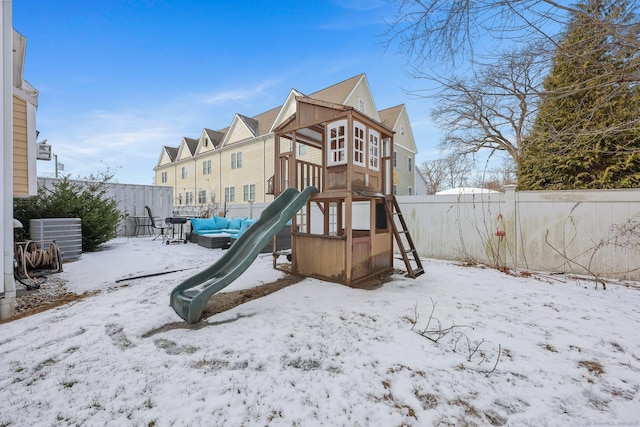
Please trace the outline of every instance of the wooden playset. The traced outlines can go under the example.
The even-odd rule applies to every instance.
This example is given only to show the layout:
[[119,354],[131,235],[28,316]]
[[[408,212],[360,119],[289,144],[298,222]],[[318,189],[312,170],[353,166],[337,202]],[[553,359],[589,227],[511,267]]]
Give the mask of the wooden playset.
[[352,107],[330,103],[306,97],[296,97],[296,113],[275,129],[275,164],[274,175],[270,182],[270,193],[276,196],[291,186],[300,190],[308,186],[315,186],[318,190],[292,220],[290,264],[278,264],[278,258],[283,253],[274,249],[274,267],[297,274],[350,285],[393,270],[394,238],[409,274],[412,279],[424,272],[422,265],[393,193],[394,173],[392,165],[393,131]]

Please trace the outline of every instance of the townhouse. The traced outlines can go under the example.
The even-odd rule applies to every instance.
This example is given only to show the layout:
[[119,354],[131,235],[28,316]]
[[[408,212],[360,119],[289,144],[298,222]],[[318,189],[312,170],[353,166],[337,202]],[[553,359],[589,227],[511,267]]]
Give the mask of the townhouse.
[[[183,214],[194,215],[204,215],[218,213],[230,204],[255,202],[268,203],[274,199],[269,187],[274,173],[275,138],[274,130],[295,113],[296,96],[306,96],[318,100],[352,107],[395,132],[393,160],[394,174],[394,192],[398,195],[415,195],[415,159],[417,150],[408,115],[404,104],[378,111],[365,74],[361,74],[308,95],[295,89],[291,90],[282,105],[252,117],[248,117],[239,113],[235,114],[229,126],[219,130],[204,128],[198,138],[183,137],[179,147],[163,146],[155,170],[156,185],[173,187],[174,197],[174,209]],[[312,163],[322,163],[317,150],[309,150],[304,144],[297,144],[297,158]]]

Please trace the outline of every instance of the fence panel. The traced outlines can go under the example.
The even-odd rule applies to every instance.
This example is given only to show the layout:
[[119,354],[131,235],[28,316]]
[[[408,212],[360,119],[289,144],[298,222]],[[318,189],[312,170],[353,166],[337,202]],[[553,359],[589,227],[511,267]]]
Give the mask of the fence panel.
[[[614,278],[640,280],[640,190],[606,190],[517,192],[510,188],[503,194],[473,194],[426,196],[400,196],[398,201],[420,255],[425,257],[463,261],[472,260],[519,269],[525,269],[582,274],[595,274]],[[504,231],[504,236],[498,236],[497,229]]]
[[[173,215],[173,188],[171,187],[148,185],[138,185],[114,183],[107,183],[106,188],[106,197],[116,200],[120,212],[124,215],[124,219],[117,225],[117,236],[130,236],[133,230],[133,217],[146,217],[147,213],[144,206],[149,206],[156,217],[164,219]],[[56,182],[61,180],[53,178],[38,178],[38,184],[47,188],[51,188]],[[82,184],[83,180],[69,180],[75,183]]]

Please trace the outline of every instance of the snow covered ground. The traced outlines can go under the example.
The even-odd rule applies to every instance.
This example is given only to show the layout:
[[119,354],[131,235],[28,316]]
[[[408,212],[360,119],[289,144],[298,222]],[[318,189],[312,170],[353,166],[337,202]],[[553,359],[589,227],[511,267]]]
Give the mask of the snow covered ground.
[[[561,278],[509,276],[492,269],[459,266],[445,261],[425,260],[426,273],[414,281],[399,274],[376,290],[365,290],[309,279],[210,318],[194,327],[182,322],[169,306],[169,291],[183,279],[215,261],[224,252],[206,249],[193,244],[167,246],[147,238],[113,240],[104,251],[83,254],[81,260],[67,264],[61,276],[73,292],[101,291],[83,300],[0,325],[0,425],[31,426],[69,425],[168,426],[457,426],[490,425],[533,426],[640,425],[640,291],[617,284],[596,291],[592,283]],[[250,269],[224,291],[248,288],[277,279],[283,274],[271,268],[270,254],[259,256]],[[116,280],[141,274],[186,269],[190,269],[138,280]]]

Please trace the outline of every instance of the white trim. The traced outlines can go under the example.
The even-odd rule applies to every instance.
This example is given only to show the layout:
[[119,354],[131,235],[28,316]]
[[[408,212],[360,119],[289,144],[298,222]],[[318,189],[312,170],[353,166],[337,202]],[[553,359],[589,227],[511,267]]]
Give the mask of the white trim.
[[2,82],[0,90],[1,105],[0,109],[2,124],[2,147],[0,153],[0,164],[2,164],[2,172],[0,172],[0,186],[2,190],[3,207],[0,213],[0,223],[2,227],[0,248],[2,252],[2,284],[0,290],[4,295],[0,300],[0,318],[4,319],[14,314],[16,290],[13,274],[13,148],[13,114],[12,81],[13,71],[12,64],[13,48],[12,5],[12,1],[2,1],[0,5],[0,17],[2,21],[2,30],[0,34],[0,44],[2,52]]
[[[341,119],[328,124],[327,125],[326,139],[327,155],[327,165],[331,166],[347,164],[347,151],[349,135],[348,123],[346,119]],[[343,134],[337,134],[334,139],[337,143],[342,142],[342,146],[332,150],[331,147],[332,139],[331,134],[333,129],[343,128]]]
[[[380,133],[373,129],[369,129],[367,137],[368,141],[367,162],[369,169],[376,170],[376,171],[380,170],[380,157],[381,149]],[[376,154],[375,162],[372,162],[372,150],[375,146],[376,151],[375,156]],[[372,144],[371,137],[374,136],[376,140],[376,144]]]
[[[282,105],[280,110],[270,129],[269,128],[269,133],[273,132],[276,127],[277,127],[287,119],[291,116],[289,115],[285,115],[288,109],[291,102],[296,103],[295,96],[303,96],[303,94],[296,90],[292,89],[287,97],[285,101]],[[296,109],[294,105],[293,111],[295,114]]]
[[[353,164],[359,166],[366,167],[367,163],[367,147],[367,130],[365,125],[357,121],[353,121]],[[361,142],[361,150],[357,150],[357,142]],[[357,153],[360,154],[361,161],[356,161]],[[357,135],[361,130],[362,138],[360,139]]]
[[37,137],[36,122],[36,105],[28,103],[26,104],[27,126],[27,145],[28,179],[28,195],[33,196],[37,195],[37,145],[36,141]]

